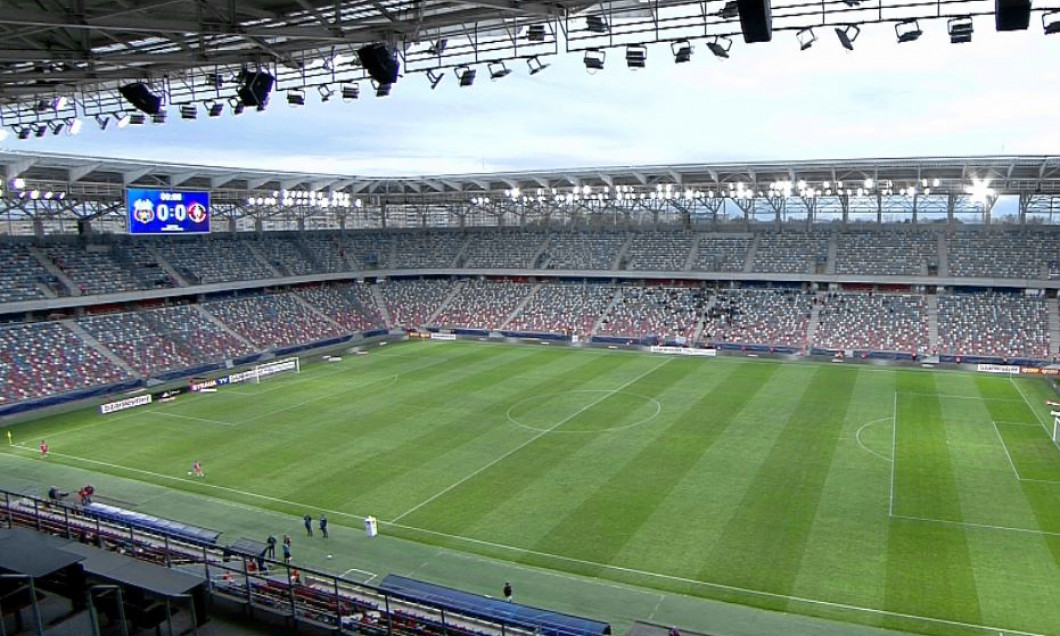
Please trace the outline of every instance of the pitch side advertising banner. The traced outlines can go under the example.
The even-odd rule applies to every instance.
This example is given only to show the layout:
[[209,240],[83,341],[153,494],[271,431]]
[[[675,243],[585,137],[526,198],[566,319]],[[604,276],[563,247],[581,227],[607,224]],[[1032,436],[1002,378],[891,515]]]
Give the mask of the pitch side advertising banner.
[[976,369],[980,372],[1000,374],[1020,374],[1020,367],[1016,365],[978,364]]
[[689,348],[669,346],[651,346],[649,350],[652,353],[690,356],[711,357],[716,357],[716,349],[705,349]]
[[210,232],[210,197],[207,191],[178,191],[143,189],[127,189],[128,226],[130,234],[197,234]]
[[107,414],[152,403],[153,399],[152,394],[145,394],[101,405],[99,410],[103,414]]

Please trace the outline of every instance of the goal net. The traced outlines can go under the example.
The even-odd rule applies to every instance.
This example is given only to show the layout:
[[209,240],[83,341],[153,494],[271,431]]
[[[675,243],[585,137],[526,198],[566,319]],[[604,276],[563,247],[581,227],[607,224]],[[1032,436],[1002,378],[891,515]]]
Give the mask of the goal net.
[[296,357],[292,357],[257,365],[252,369],[253,377],[253,382],[258,383],[263,378],[280,373],[289,372],[300,373],[300,359]]

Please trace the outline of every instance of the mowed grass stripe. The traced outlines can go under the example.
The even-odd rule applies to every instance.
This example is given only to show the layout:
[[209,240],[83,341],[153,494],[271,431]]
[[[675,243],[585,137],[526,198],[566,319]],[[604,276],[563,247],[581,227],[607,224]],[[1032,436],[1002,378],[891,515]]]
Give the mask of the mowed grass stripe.
[[[740,411],[755,395],[753,388],[765,384],[777,369],[776,365],[745,365],[731,370],[726,378],[690,406],[657,437],[615,470],[612,476],[598,485],[592,494],[532,547],[535,551],[574,556],[586,560],[606,564],[611,563],[627,543],[641,531],[646,521],[733,420]],[[648,394],[656,397],[665,387],[660,385]],[[685,372],[693,370],[697,361],[690,361]]]
[[[518,453],[487,467],[472,478],[454,487],[442,496],[407,514],[402,520],[405,525],[420,526],[446,534],[460,535],[506,501],[533,486],[538,480],[547,479],[547,466],[558,465],[593,441],[597,436],[610,433],[603,431],[570,435],[534,432],[533,443],[521,449]],[[688,372],[687,366],[653,358],[641,358],[621,356],[608,356],[595,359],[592,364],[581,367],[580,372],[559,379],[564,390],[575,390],[592,384],[602,378],[608,378],[612,389],[620,388],[641,395],[653,386],[666,386],[671,378],[679,378]],[[606,402],[607,396],[588,395],[584,411],[577,411],[553,425],[570,422],[583,417],[592,417],[592,406]],[[615,372],[627,368],[631,376],[624,381],[615,377]],[[452,474],[445,477],[450,484],[456,481]],[[504,452],[496,452],[495,457],[502,456]]]
[[[743,499],[740,508],[729,521],[699,574],[700,579],[783,594],[792,592],[831,464],[858,373],[846,368],[822,367],[815,371],[800,399]],[[776,604],[782,607],[787,604],[781,601]]]
[[[982,623],[978,595],[965,529],[957,525],[893,518],[889,525],[887,542],[886,609],[911,615],[935,617],[975,624]],[[897,426],[895,453],[895,514],[962,521],[958,488],[947,443],[939,399],[935,397],[936,387],[934,374],[899,370],[896,381],[898,393],[896,422]],[[923,625],[889,617],[882,625],[889,627],[923,629]]]

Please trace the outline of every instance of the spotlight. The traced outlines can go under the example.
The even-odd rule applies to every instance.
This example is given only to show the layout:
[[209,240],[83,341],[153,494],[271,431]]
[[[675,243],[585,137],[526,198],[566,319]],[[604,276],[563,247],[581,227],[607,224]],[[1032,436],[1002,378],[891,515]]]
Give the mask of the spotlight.
[[166,110],[161,110],[151,116],[152,123],[158,125],[164,124],[166,120],[167,114]]
[[233,116],[238,116],[242,115],[245,110],[245,106],[241,100],[232,97],[229,101],[230,108],[231,107]]
[[715,14],[719,17],[726,19],[736,18],[739,12],[737,0],[730,0]]
[[16,129],[17,138],[20,140],[25,140],[29,138],[32,132],[31,128],[28,126],[24,126]]
[[729,56],[729,52],[732,46],[732,40],[725,36],[716,36],[707,44],[707,48],[717,57],[727,59]]
[[141,125],[145,123],[146,117],[141,113],[123,113],[119,115],[118,124],[119,128],[123,128],[130,124]]
[[488,71],[489,71],[491,80],[497,80],[507,76],[511,73],[511,70],[507,68],[503,61],[496,61],[488,64]]
[[220,102],[213,102],[207,104],[208,116],[211,118],[215,118],[219,117],[223,114],[224,108],[224,104]]
[[67,131],[69,135],[73,136],[77,136],[81,131],[83,127],[83,122],[80,118],[75,118],[67,121]]
[[693,50],[692,45],[686,40],[671,42],[671,48],[676,64],[685,63],[690,61]]
[[607,33],[609,29],[607,22],[600,16],[593,15],[586,18],[587,28],[588,31],[594,33]]
[[[6,140],[9,135],[9,131],[3,128],[0,128],[0,141]],[[0,191],[0,194],[2,194],[2,191]]]
[[1060,33],[1060,10],[1055,10],[1053,11],[1045,12],[1042,16],[1043,29],[1045,34],[1053,34]]
[[797,32],[797,39],[799,43],[800,50],[804,51],[810,48],[816,40],[816,36],[811,28],[807,28]]
[[590,74],[592,74],[603,69],[606,57],[606,53],[604,50],[596,49],[587,49],[584,55],[583,62],[586,69]]
[[972,41],[973,27],[972,17],[968,16],[952,18],[948,20],[948,33],[952,44],[968,43]]
[[49,128],[52,132],[52,134],[58,136],[63,130],[65,126],[64,122],[57,121],[53,121],[48,124]]
[[855,42],[860,33],[860,27],[856,25],[848,25],[845,27],[839,27],[835,28],[836,35],[842,46],[848,50],[853,51],[854,49],[853,43]]
[[179,111],[181,119],[188,120],[193,120],[197,119],[197,115],[198,111],[196,106],[192,104],[185,104],[180,106]]
[[344,84],[340,86],[340,93],[343,100],[348,101],[356,100],[359,96],[359,88],[358,84]]
[[537,56],[526,59],[530,75],[534,75],[548,68],[550,64],[541,62]]
[[48,128],[45,124],[37,125],[34,131],[34,136],[37,138],[42,138],[48,132]]
[[317,89],[320,95],[320,99],[322,103],[326,103],[333,96],[334,92],[329,86],[325,85],[321,85],[317,87]]
[[920,38],[923,33],[916,19],[910,19],[896,23],[895,28],[896,36],[899,43],[912,42]]
[[95,120],[101,131],[106,129],[109,125],[110,119],[107,115],[102,114],[98,114],[95,116]]
[[436,89],[444,77],[444,73],[439,70],[432,70],[427,71],[426,75],[429,81],[432,90]]
[[378,83],[374,80],[372,80],[372,84],[375,90],[376,97],[384,97],[389,96],[391,89],[393,84],[389,83]]
[[286,95],[287,104],[292,107],[297,107],[304,106],[305,102],[305,95],[303,89],[294,89],[288,91]]
[[473,85],[477,72],[476,70],[466,66],[460,66],[453,70],[459,81],[459,86],[464,87],[469,87]]
[[628,68],[635,70],[645,68],[646,64],[647,48],[642,45],[631,45],[627,47],[625,56]]
[[527,40],[533,42],[543,42],[546,37],[546,28],[544,24],[535,24],[529,26],[527,30],[526,37]]

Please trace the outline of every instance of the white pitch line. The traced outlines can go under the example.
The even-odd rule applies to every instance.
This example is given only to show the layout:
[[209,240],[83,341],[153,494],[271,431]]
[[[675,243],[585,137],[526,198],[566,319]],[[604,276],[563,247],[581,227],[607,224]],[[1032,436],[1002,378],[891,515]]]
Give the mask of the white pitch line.
[[901,515],[892,515],[893,518],[911,521],[949,525],[955,525],[980,529],[997,530],[1044,536],[1051,536],[1060,537],[1060,532],[1041,530],[1008,526],[1002,526],[972,522],[958,521]]
[[566,562],[592,566],[604,569],[699,586],[707,588],[813,605],[921,621],[943,625],[1005,633],[1015,636],[1047,636],[1038,633],[915,615],[842,603],[782,594],[687,578],[592,561],[554,554],[429,530],[417,527],[387,522],[381,522],[395,527],[468,542],[475,544],[519,553],[544,557]]
[[897,391],[895,391],[893,400],[892,433],[892,449],[890,479],[889,512],[889,516],[894,516],[895,484],[896,462],[897,464],[896,447],[897,419]]
[[929,397],[947,399],[960,399],[980,401],[1020,402],[1020,400],[1013,398],[997,398],[978,396],[969,396],[950,394],[941,394],[914,392],[905,391],[902,395],[909,395],[925,397]]
[[1009,451],[996,423],[992,421],[992,425],[995,431],[1011,467],[1017,480],[1022,480],[1022,479]]
[[210,419],[165,412],[163,411],[149,411],[147,414],[200,422],[229,427],[236,426],[233,423]]
[[390,522],[396,522],[435,500],[534,442],[584,412],[631,385],[656,371],[676,358],[667,358],[660,364],[655,366],[618,387],[605,393],[599,398],[594,400],[562,419],[550,428],[542,430],[522,443],[428,498],[395,517]]
[[1020,394],[1027,406],[1034,414],[1040,424],[1045,431],[1047,436],[1051,438],[1051,433],[1046,423],[1042,419],[1038,411],[1033,406],[1020,387],[1010,375],[1010,381]]
[[865,451],[887,462],[892,462],[892,459],[865,446],[860,439],[861,432],[866,428],[874,424],[885,421],[890,418],[885,417],[870,421],[861,426],[856,432],[855,437],[857,445]]
[[340,574],[338,578],[344,578],[352,572],[357,572],[363,574],[370,575],[364,582],[370,581],[378,576],[378,574],[373,572],[357,568],[350,568]]

